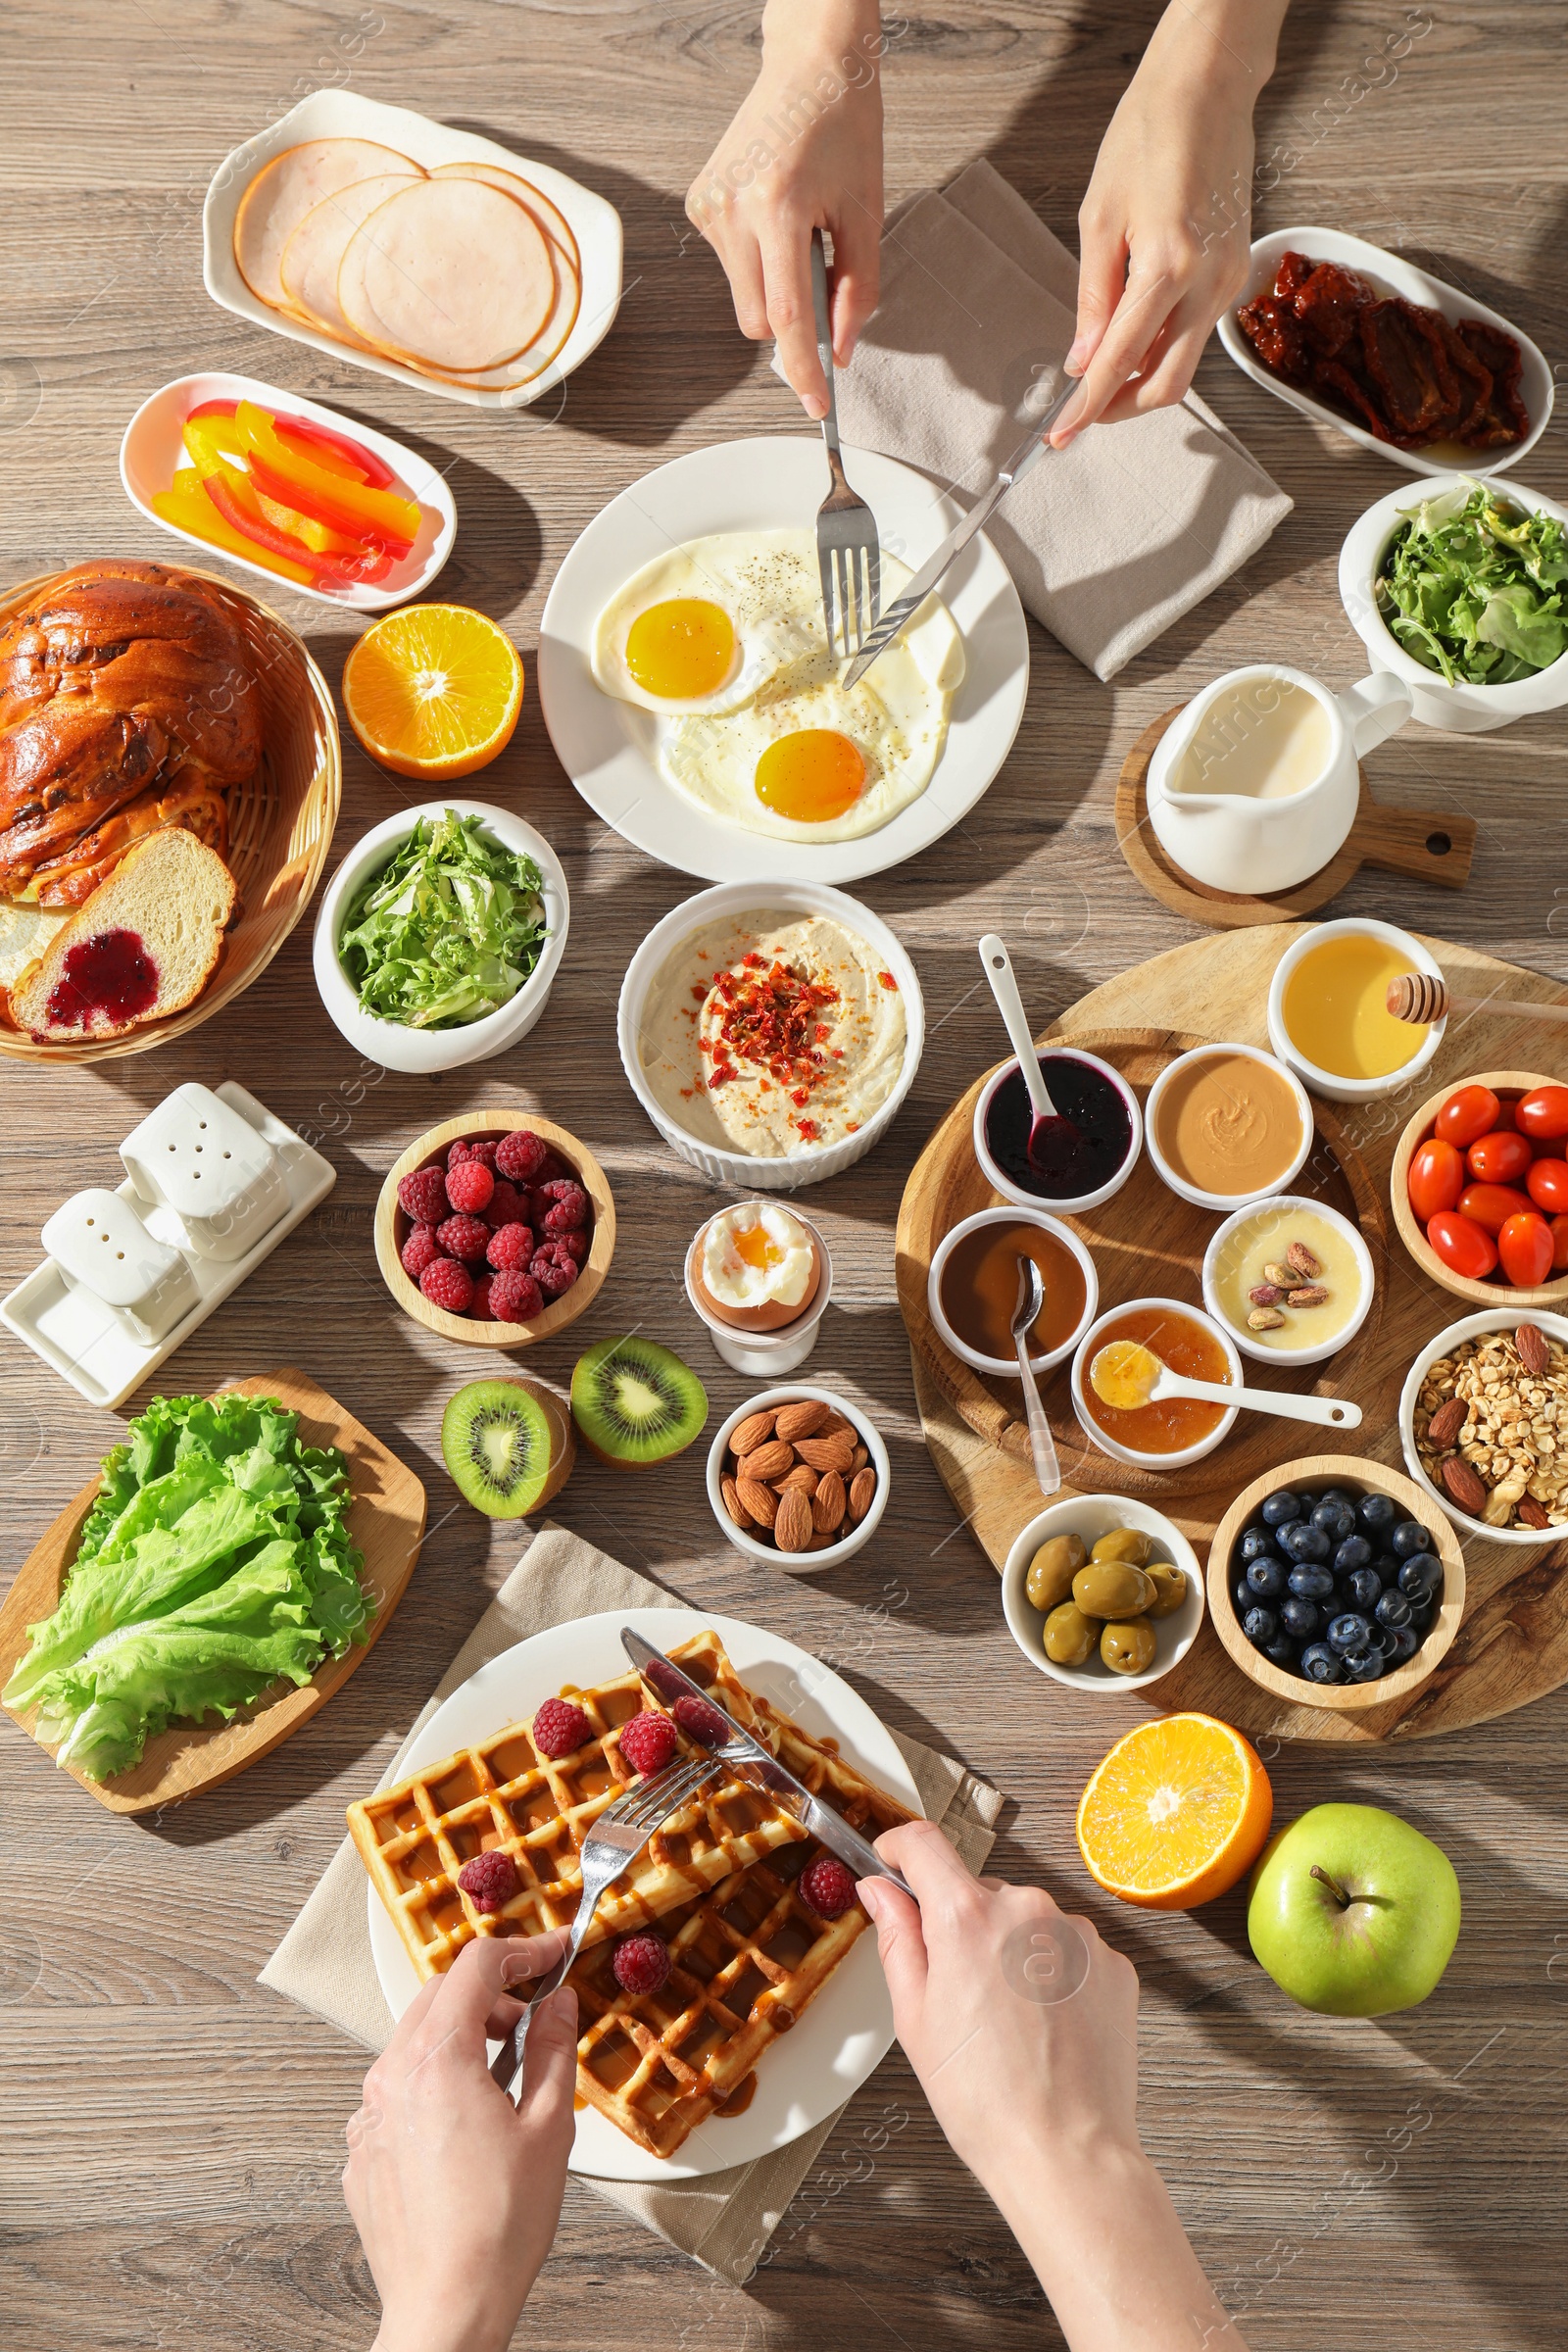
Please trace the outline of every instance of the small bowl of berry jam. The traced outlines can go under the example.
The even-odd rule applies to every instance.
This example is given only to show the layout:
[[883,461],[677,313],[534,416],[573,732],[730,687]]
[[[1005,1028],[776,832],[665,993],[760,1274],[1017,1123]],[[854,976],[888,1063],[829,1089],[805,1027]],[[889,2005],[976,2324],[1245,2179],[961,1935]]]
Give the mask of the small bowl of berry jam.
[[1014,1205],[1073,1214],[1102,1205],[1124,1186],[1136,1164],[1143,1145],[1143,1117],[1134,1091],[1111,1065],[1089,1053],[1064,1045],[1051,1047],[1039,1054],[1041,1076],[1061,1123],[1046,1131],[1033,1158],[1029,1148],[1034,1115],[1020,1064],[1014,1059],[1002,1066],[982,1089],[974,1113],[974,1149],[981,1170],[996,1191]]

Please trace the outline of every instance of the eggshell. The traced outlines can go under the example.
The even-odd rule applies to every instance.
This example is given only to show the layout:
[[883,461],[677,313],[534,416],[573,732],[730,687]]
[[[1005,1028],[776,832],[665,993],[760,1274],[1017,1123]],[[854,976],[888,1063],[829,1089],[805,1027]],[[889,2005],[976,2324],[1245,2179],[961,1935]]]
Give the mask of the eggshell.
[[724,1325],[751,1330],[772,1330],[795,1321],[808,1312],[819,1287],[822,1274],[822,1250],[814,1233],[808,1233],[813,1266],[808,1290],[800,1301],[792,1305],[774,1299],[753,1308],[740,1308],[718,1299],[708,1287],[703,1276],[702,1246],[709,1228],[705,1225],[696,1238],[691,1252],[691,1277],[694,1290],[704,1309]]

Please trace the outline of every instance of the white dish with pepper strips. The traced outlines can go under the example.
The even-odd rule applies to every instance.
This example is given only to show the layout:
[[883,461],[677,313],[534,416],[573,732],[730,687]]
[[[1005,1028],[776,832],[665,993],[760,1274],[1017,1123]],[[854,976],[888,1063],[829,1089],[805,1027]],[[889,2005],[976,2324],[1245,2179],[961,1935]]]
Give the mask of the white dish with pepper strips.
[[1568,1318],[1539,1310],[1528,1316],[1505,1310],[1489,1310],[1447,1325],[1416,1359],[1405,1381],[1398,1408],[1405,1467],[1463,1534],[1499,1544],[1540,1547],[1568,1539]]

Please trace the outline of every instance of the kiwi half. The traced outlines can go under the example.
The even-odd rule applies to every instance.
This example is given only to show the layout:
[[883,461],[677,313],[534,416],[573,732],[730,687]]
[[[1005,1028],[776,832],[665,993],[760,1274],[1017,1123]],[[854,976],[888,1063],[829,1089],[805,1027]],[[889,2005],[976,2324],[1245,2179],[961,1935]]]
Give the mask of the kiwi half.
[[700,1380],[675,1353],[635,1334],[599,1341],[576,1362],[571,1381],[571,1410],[579,1432],[590,1448],[608,1462],[626,1467],[648,1466],[673,1457],[699,1437],[708,1416],[708,1396]]
[[534,1380],[484,1379],[455,1392],[444,1411],[440,1441],[447,1468],[464,1498],[494,1519],[514,1519],[547,1504],[563,1488],[574,1463],[576,1447],[572,1424],[560,1396]]

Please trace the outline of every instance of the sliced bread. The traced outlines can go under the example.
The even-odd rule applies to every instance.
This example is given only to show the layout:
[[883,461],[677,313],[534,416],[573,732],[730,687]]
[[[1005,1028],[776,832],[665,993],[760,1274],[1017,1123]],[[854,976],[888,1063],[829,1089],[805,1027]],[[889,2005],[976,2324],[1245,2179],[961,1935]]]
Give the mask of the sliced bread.
[[40,1041],[112,1035],[171,1015],[195,1001],[212,977],[236,902],[235,881],[221,858],[187,830],[161,830],[132,847],[108,877],[55,934],[42,955],[21,975],[10,996],[15,1026]]

